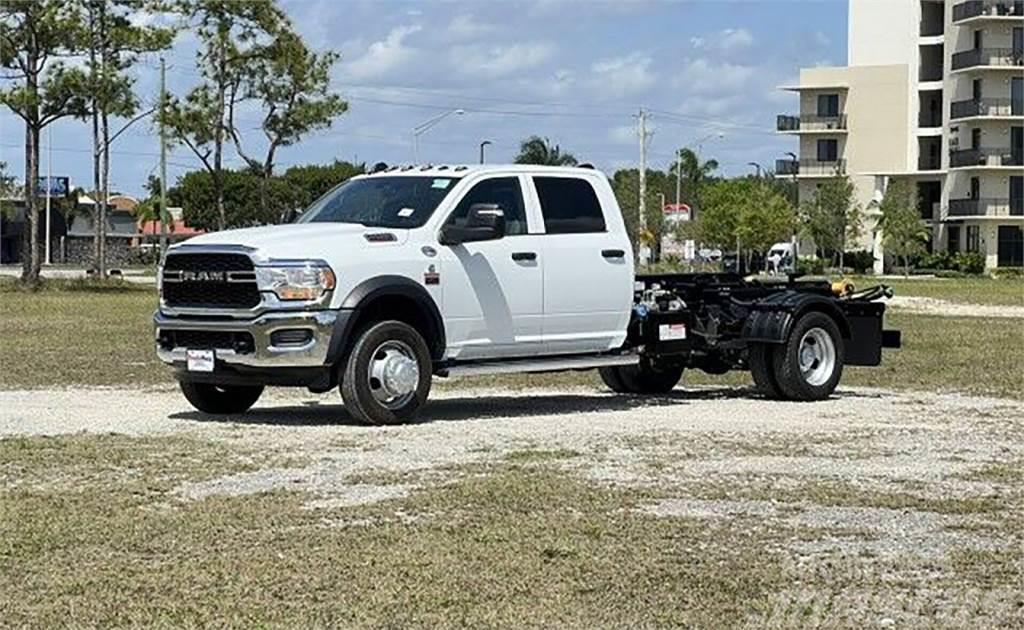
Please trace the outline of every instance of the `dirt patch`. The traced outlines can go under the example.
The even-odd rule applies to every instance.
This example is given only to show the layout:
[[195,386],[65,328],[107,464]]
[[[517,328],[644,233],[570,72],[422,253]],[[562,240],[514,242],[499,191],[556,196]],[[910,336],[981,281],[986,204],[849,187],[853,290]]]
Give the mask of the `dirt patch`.
[[1024,318],[1024,307],[1005,305],[968,304],[952,302],[936,298],[913,296],[901,296],[897,295],[887,301],[887,305],[897,310],[907,311],[921,314],[954,317],[1007,318]]

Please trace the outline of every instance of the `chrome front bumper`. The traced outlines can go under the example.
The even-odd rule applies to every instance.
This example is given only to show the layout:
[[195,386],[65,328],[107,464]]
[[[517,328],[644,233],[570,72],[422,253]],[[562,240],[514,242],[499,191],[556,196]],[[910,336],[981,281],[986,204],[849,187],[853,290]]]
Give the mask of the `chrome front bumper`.
[[[325,365],[327,358],[332,336],[339,313],[333,309],[301,312],[268,312],[249,320],[214,320],[210,319],[170,317],[158,310],[154,316],[157,355],[166,364],[185,364],[187,348],[183,347],[166,348],[161,346],[159,339],[161,330],[176,331],[248,332],[254,338],[253,352],[240,353],[230,349],[215,349],[216,360],[226,364],[258,368],[269,367],[317,367]],[[303,345],[275,347],[270,336],[276,331],[284,329],[306,329],[312,332],[311,340]]]

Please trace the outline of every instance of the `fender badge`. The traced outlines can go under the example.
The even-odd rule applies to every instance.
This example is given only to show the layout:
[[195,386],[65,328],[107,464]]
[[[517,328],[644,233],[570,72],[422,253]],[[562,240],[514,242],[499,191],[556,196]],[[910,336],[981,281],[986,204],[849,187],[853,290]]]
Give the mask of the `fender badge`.
[[430,265],[424,274],[424,285],[440,285],[440,274],[436,270],[435,265]]

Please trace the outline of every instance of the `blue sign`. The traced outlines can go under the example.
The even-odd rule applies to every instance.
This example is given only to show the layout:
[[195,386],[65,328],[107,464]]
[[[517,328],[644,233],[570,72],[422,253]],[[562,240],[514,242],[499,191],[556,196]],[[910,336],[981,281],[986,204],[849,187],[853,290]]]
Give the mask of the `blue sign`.
[[37,181],[37,187],[38,195],[42,197],[67,197],[70,193],[70,186],[69,177],[52,177],[40,176]]

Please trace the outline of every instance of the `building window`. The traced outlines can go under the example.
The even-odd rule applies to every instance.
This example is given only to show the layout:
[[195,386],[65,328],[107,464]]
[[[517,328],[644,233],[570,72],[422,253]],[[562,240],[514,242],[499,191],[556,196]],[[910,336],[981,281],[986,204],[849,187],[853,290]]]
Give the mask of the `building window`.
[[950,225],[947,230],[947,251],[951,253],[955,253],[959,251],[960,247],[960,226],[954,225]]
[[835,139],[819,139],[817,142],[817,158],[819,162],[836,162],[838,158],[838,141]]
[[817,109],[817,113],[819,117],[839,117],[839,94],[822,94],[818,96]]
[[971,252],[980,252],[980,227],[976,225],[968,225],[966,228],[966,251]]

